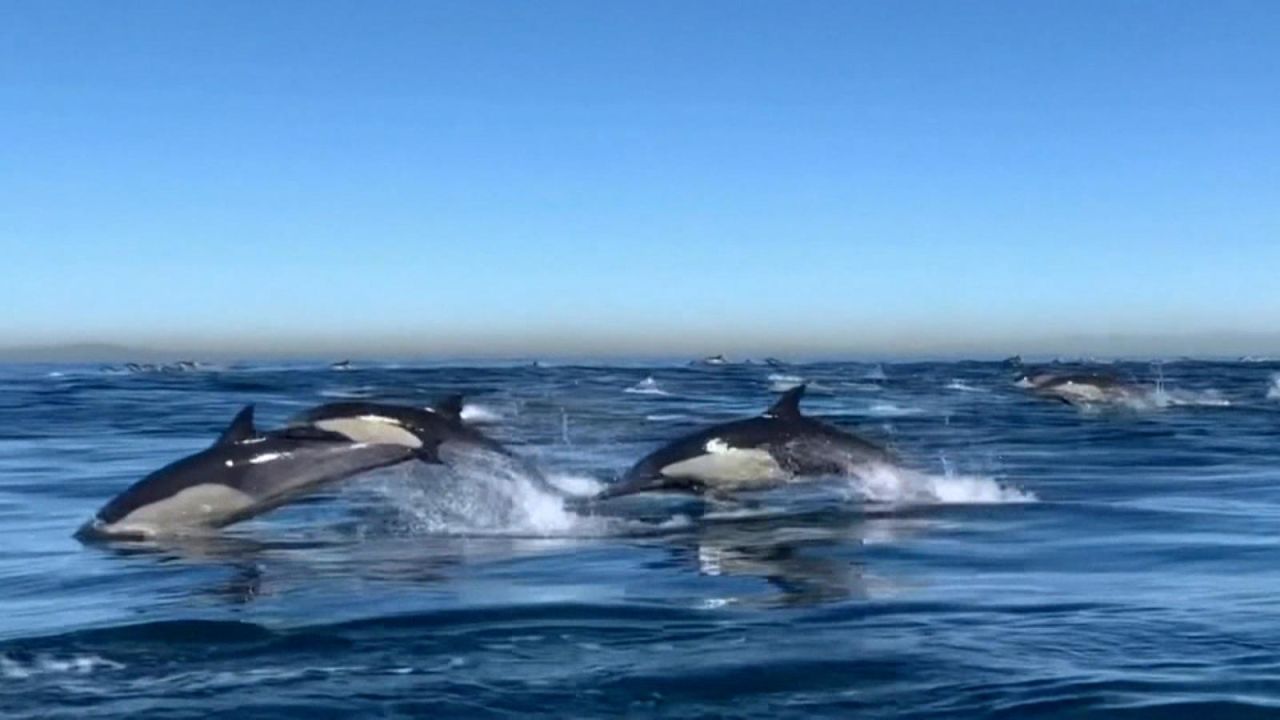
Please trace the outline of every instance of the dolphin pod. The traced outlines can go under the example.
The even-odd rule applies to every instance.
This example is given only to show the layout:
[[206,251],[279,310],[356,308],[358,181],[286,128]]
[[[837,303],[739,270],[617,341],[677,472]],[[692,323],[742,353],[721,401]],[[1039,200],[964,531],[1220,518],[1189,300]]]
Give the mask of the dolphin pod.
[[[137,481],[103,506],[75,535],[81,539],[146,539],[158,536],[207,532],[262,514],[322,488],[367,472],[410,461],[449,465],[481,452],[511,463],[528,478],[563,496],[532,464],[461,420],[462,396],[453,394],[427,408],[368,402],[329,403],[301,412],[280,429],[260,431],[254,425],[252,405],[244,408],[210,447],[175,461]],[[806,477],[850,472],[871,463],[891,461],[890,453],[872,442],[802,415],[798,405],[804,385],[789,390],[761,416],[715,426],[673,442],[639,461],[622,480],[594,497],[592,501],[650,491],[683,491],[718,495],[777,486]]]
[[[150,473],[105,504],[75,534],[79,539],[145,539],[163,535],[207,532],[265,513],[317,490],[364,473],[410,461],[455,466],[483,453],[502,461],[549,492],[565,497],[534,465],[462,420],[462,395],[451,395],[426,408],[371,402],[342,402],[319,405],[294,416],[283,428],[261,431],[254,426],[253,405],[244,407],[212,445]],[[858,474],[898,462],[892,452],[875,442],[802,414],[799,403],[807,387],[800,385],[785,392],[763,414],[711,426],[667,442],[636,462],[621,478],[590,498],[564,498],[589,504],[623,496],[652,492],[680,492],[721,497],[744,491],[770,489],[816,478]],[[1108,372],[1024,371],[1017,384],[1037,396],[1075,405],[1123,401],[1143,388]]]

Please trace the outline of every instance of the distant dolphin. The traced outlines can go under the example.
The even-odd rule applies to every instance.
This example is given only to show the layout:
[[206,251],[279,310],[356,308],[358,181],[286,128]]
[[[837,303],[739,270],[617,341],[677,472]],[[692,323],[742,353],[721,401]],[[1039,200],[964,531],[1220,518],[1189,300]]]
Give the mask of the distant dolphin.
[[802,415],[798,405],[806,386],[800,385],[788,391],[761,416],[717,425],[673,441],[637,462],[619,482],[598,494],[596,500],[649,491],[678,491],[717,494],[777,487],[803,477],[844,474],[872,464],[892,461],[891,454],[882,447],[847,432]]
[[1148,390],[1113,373],[1095,370],[1075,372],[1050,372],[1042,371],[1023,374],[1015,384],[1026,389],[1037,395],[1075,406],[1084,406],[1109,403],[1120,403],[1140,401],[1149,394]]
[[212,446],[151,473],[108,502],[75,534],[79,538],[145,538],[225,526],[269,511],[307,492],[370,470],[397,464],[415,457],[428,462],[440,462],[428,447],[419,449],[354,442],[334,433],[296,428],[260,433],[254,428],[252,404],[244,408]]

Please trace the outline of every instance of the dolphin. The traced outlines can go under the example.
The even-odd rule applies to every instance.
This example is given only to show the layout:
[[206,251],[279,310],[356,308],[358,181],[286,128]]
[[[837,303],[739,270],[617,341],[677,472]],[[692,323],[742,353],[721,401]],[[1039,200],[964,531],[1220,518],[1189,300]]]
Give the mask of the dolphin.
[[221,527],[264,513],[316,489],[367,471],[392,465],[414,458],[438,464],[431,449],[353,442],[340,435],[308,428],[258,432],[253,423],[253,405],[244,407],[212,446],[154,471],[112,499],[78,530],[76,537],[83,540],[99,538],[142,539],[195,532]]
[[1039,371],[1024,374],[1014,383],[1039,396],[1076,406],[1085,406],[1108,403],[1122,403],[1139,401],[1148,394],[1148,390],[1113,373],[1100,371],[1056,372]]
[[509,457],[515,456],[509,449],[462,421],[463,396],[455,394],[443,398],[430,407],[424,408],[373,402],[339,402],[320,405],[293,417],[289,422],[290,427],[312,427],[337,434],[358,442],[401,445],[412,448],[428,448],[434,451],[444,444],[453,443],[476,446]]
[[413,449],[424,449],[447,465],[455,465],[478,452],[496,455],[526,476],[550,489],[554,488],[534,465],[477,429],[464,423],[462,418],[463,395],[455,394],[444,397],[428,408],[369,402],[340,402],[321,405],[295,416],[289,423],[294,427],[310,427],[337,434],[355,442],[399,445]]
[[808,476],[826,476],[854,472],[859,468],[893,461],[891,453],[883,447],[850,433],[802,415],[798,406],[806,386],[800,385],[787,391],[763,415],[713,426],[673,441],[640,460],[615,484],[595,496],[597,500],[650,491],[681,491],[716,495],[778,487]]

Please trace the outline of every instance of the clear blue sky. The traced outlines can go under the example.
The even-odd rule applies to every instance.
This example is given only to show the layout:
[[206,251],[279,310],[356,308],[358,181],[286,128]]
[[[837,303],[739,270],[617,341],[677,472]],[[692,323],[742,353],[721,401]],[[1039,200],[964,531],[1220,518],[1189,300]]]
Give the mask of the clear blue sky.
[[0,345],[89,341],[246,350],[561,353],[1032,351],[1077,337],[1277,333],[1280,323],[1280,3],[1272,1],[752,2],[75,2],[0,2]]

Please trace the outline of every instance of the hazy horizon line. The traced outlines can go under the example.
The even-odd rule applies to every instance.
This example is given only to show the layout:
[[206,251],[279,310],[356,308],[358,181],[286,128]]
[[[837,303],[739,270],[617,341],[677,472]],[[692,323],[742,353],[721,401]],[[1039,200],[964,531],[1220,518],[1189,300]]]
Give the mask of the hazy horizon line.
[[369,338],[343,340],[327,338],[294,339],[290,342],[265,343],[258,339],[239,342],[180,342],[172,344],[115,342],[94,339],[39,343],[0,343],[0,362],[116,362],[189,359],[202,360],[429,360],[434,361],[468,359],[492,361],[585,359],[688,360],[723,354],[731,360],[760,359],[770,357],[798,360],[951,359],[1000,359],[1017,355],[1028,357],[1127,358],[1156,359],[1174,357],[1217,359],[1280,354],[1280,333],[1223,331],[1176,334],[1102,334],[1014,339],[999,338],[975,339],[969,342],[943,341],[842,343],[834,342],[804,342],[792,337],[775,343],[732,342],[725,338],[696,342],[689,338],[659,344],[642,338],[613,338],[614,342],[549,342],[526,338],[507,338],[505,342],[474,340],[428,343]]

